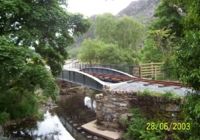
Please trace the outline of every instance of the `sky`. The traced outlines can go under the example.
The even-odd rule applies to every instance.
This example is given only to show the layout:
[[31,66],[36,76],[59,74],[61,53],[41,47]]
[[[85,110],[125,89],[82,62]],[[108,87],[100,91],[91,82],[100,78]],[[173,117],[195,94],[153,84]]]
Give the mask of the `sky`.
[[93,15],[107,13],[113,13],[111,14],[115,15],[130,4],[133,1],[138,1],[136,0],[68,0],[68,6],[67,10],[72,13],[80,13],[87,17],[89,17]]

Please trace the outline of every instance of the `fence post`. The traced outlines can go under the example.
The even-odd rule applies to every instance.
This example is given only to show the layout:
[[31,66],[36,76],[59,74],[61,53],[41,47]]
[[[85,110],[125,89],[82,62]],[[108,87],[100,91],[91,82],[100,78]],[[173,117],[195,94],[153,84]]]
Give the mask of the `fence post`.
[[151,77],[153,80],[154,76],[154,69],[152,61],[150,64],[151,64]]
[[139,64],[139,77],[142,78],[141,67]]
[[133,70],[133,67],[129,65],[128,68],[128,73],[132,75],[133,75],[132,68]]
[[157,78],[156,68],[154,64],[154,75],[155,81]]

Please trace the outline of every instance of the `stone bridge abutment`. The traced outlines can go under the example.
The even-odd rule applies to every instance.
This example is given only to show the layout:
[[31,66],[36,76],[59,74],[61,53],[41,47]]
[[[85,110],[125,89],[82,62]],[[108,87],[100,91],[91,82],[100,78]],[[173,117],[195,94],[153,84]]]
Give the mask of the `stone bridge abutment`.
[[105,91],[104,93],[96,95],[96,111],[97,123],[109,129],[116,129],[120,128],[120,119],[125,116],[127,117],[131,115],[130,114],[131,108],[138,108],[147,118],[152,119],[154,118],[163,120],[172,122],[170,121],[180,120],[181,118],[181,109],[182,99],[178,98],[174,98],[174,99],[162,96],[144,95],[140,95],[140,93],[132,92],[131,93],[127,92],[119,92]]

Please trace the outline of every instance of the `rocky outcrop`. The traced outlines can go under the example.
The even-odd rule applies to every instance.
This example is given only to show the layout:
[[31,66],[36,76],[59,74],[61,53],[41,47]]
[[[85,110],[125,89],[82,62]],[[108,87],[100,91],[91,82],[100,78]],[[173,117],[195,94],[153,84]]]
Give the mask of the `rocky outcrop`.
[[155,10],[158,5],[160,0],[137,0],[139,1],[134,1],[129,4],[126,8],[121,11],[120,11],[118,15],[120,16],[124,16],[124,15],[133,17],[135,19],[143,23],[147,23],[153,19],[154,14]]

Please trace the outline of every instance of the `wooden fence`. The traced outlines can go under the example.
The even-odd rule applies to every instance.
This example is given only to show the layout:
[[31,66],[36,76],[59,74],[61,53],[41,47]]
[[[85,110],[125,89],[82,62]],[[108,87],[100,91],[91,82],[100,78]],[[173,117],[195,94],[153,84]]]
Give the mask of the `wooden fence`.
[[163,77],[164,75],[161,69],[163,69],[160,67],[164,64],[162,63],[147,63],[145,64],[140,64],[137,68],[136,66],[133,70],[133,75],[143,78],[156,79]]

